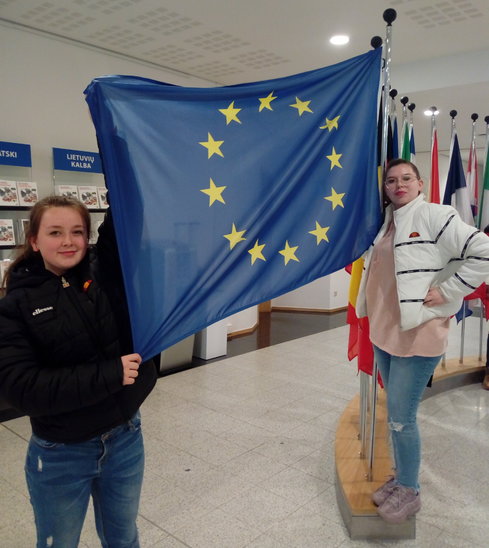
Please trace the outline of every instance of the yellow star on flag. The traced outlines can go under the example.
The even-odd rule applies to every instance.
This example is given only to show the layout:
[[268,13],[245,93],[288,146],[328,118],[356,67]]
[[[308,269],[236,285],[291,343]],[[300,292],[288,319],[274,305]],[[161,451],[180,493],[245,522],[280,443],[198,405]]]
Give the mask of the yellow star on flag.
[[274,96],[273,97],[273,92],[269,92],[271,93],[265,98],[259,98],[260,103],[259,112],[260,112],[265,108],[270,110],[273,111],[271,107],[271,101],[272,101],[278,97]]
[[198,143],[208,149],[208,159],[209,159],[214,155],[212,154],[217,154],[222,157],[225,157],[220,149],[220,148],[224,141],[215,141],[211,134],[209,132],[208,135],[208,141]]
[[257,239],[254,246],[252,249],[248,250],[248,254],[249,252],[251,256],[251,264],[253,265],[257,259],[262,259],[260,260],[266,261],[265,257],[263,256],[262,251],[266,244],[261,244],[260,246]]
[[247,240],[243,236],[246,231],[245,230],[241,231],[237,231],[237,230],[234,223],[232,225],[232,232],[228,234],[225,234],[224,237],[229,240],[230,244],[230,248],[231,250],[241,241]]
[[331,130],[335,128],[338,129],[338,121],[340,117],[340,114],[338,117],[337,115],[334,119],[330,120],[327,118],[326,117],[325,125],[320,127],[320,129],[328,129],[329,132],[331,132]]
[[308,101],[301,101],[297,96],[296,98],[296,103],[288,106],[293,108],[297,108],[298,112],[299,112],[299,116],[302,116],[303,113],[306,112],[312,113],[313,112],[309,107],[310,100]]
[[225,109],[219,109],[219,113],[220,111],[226,118],[226,125],[233,121],[237,122],[241,124],[241,121],[238,119],[237,114],[243,109],[235,108],[234,105],[234,101],[230,103],[230,105]]
[[298,262],[300,262],[298,258],[295,255],[295,253],[298,248],[298,246],[290,247],[288,241],[287,240],[285,244],[285,248],[279,251],[279,253],[284,256],[284,261],[286,266],[290,260],[294,260]]
[[345,195],[345,193],[340,194],[335,191],[333,187],[331,196],[323,198],[326,200],[328,200],[332,202],[333,211],[338,205],[344,208],[342,201],[342,200]]
[[331,161],[330,170],[331,170],[336,166],[340,168],[342,168],[341,163],[340,165],[339,159],[341,158],[342,154],[340,154],[336,153],[335,148],[333,147],[331,155],[329,155],[325,156]]
[[226,186],[217,187],[211,177],[210,179],[210,187],[206,189],[201,189],[200,191],[209,196],[209,208],[216,200],[222,203],[226,203],[225,202],[222,196],[222,192],[226,189]]
[[315,230],[311,231],[308,232],[316,237],[317,239],[317,246],[323,240],[327,242],[329,242],[329,240],[326,234],[330,227],[322,227],[316,220],[316,226]]

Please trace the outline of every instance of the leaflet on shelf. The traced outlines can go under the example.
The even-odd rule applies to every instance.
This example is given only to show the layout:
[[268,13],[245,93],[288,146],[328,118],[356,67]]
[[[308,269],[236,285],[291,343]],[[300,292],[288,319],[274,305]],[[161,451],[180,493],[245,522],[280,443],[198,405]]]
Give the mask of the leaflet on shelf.
[[18,219],[17,223],[17,239],[18,243],[23,245],[25,241],[25,236],[27,227],[29,222],[29,218],[21,218],[23,219]]
[[29,182],[17,181],[17,191],[19,203],[20,206],[31,206],[38,201],[38,190],[36,182]]
[[103,209],[107,209],[109,206],[107,198],[107,189],[104,187],[97,187],[99,206],[99,208]]
[[15,181],[5,180],[0,180],[0,205],[7,206],[19,206],[19,201],[17,191],[17,186]]
[[60,184],[61,185],[56,185],[55,189],[55,193],[58,195],[62,196],[66,196],[74,198],[79,199],[78,189],[78,185],[74,185]]
[[79,198],[89,209],[98,209],[99,205],[97,187],[95,186],[78,186]]
[[0,247],[11,246],[15,245],[15,237],[13,219],[0,219]]

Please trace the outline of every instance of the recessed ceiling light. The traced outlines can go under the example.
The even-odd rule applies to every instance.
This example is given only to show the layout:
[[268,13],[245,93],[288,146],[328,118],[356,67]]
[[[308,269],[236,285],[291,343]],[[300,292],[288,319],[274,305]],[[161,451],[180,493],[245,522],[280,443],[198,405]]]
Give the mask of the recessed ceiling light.
[[330,43],[334,45],[344,45],[348,43],[349,41],[349,36],[345,35],[335,35],[330,38]]
[[424,115],[426,116],[430,116],[435,115],[435,116],[439,114],[439,112],[436,108],[435,110],[431,109],[428,109],[424,111]]

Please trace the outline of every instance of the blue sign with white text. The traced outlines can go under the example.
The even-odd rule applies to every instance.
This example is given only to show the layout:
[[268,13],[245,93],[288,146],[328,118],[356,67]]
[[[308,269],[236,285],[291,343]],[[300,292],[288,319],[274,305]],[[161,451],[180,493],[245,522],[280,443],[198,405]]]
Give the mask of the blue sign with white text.
[[76,171],[83,172],[102,173],[100,157],[99,153],[74,150],[57,148],[53,148],[53,164],[55,170]]
[[31,150],[30,145],[17,143],[6,142],[0,141],[0,165],[9,165],[25,167],[32,167],[31,154]]

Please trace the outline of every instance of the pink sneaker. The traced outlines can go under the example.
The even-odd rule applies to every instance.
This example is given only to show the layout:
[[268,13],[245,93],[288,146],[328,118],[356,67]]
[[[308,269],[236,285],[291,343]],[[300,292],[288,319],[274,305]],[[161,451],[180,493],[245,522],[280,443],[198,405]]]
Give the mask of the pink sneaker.
[[402,523],[419,511],[421,507],[421,501],[419,493],[417,493],[415,489],[400,485],[396,485],[390,495],[378,509],[378,513],[386,522],[397,524]]
[[387,482],[385,483],[375,491],[373,493],[371,497],[375,505],[381,506],[386,499],[391,495],[393,491],[395,486],[397,485],[394,476],[390,476]]

